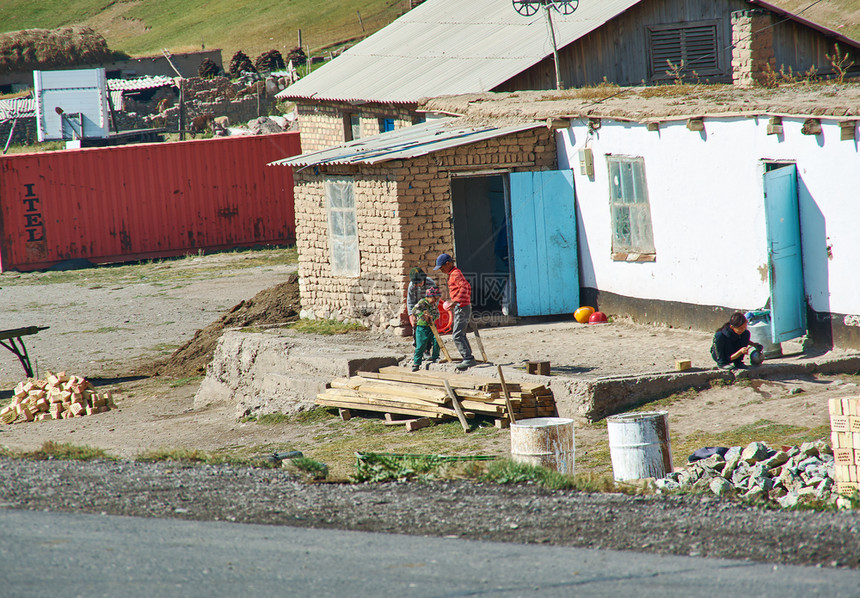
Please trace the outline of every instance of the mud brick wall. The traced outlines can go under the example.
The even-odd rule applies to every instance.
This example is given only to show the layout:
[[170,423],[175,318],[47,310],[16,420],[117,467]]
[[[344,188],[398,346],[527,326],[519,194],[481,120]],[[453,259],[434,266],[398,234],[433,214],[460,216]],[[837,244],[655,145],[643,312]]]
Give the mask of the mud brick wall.
[[732,54],[732,76],[734,85],[747,86],[761,85],[766,83],[768,72],[775,73],[776,63],[774,51],[772,21],[770,14],[764,11],[755,10],[734,11],[731,16],[733,49]]
[[360,116],[361,137],[369,137],[380,133],[379,119],[390,118],[394,120],[395,130],[414,124],[417,117],[414,105],[370,104],[355,106],[345,102],[309,102],[297,101],[296,105],[303,152],[312,152],[338,145],[346,142],[345,129],[345,114],[356,114]]
[[384,328],[391,316],[389,306],[399,301],[397,283],[401,277],[403,257],[401,223],[397,215],[399,207],[397,192],[397,171],[383,172],[359,169],[329,173],[352,177],[354,188],[360,259],[360,277],[336,276],[332,274],[324,182],[324,176],[314,174],[308,169],[295,171],[295,196],[297,248],[299,253],[300,291],[304,317],[357,321],[369,327]]
[[[404,161],[394,161],[381,166],[337,166],[296,169],[294,189],[299,259],[300,291],[304,317],[356,321],[377,330],[396,325],[402,312],[410,267],[420,266],[430,273],[438,253],[454,251],[451,206],[451,177],[489,169],[520,171],[549,170],[557,168],[556,146],[552,131],[542,128],[442,151]],[[354,178],[361,275],[355,278],[333,276],[331,267],[324,182],[326,176],[349,176]],[[434,276],[444,289],[445,276]]]

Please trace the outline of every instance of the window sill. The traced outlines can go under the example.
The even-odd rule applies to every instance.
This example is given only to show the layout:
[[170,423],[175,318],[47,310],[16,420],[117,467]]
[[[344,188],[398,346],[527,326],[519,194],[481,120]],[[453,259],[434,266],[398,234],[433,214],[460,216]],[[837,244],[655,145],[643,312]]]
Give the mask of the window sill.
[[656,253],[629,253],[613,252],[611,257],[613,261],[634,262],[656,262]]

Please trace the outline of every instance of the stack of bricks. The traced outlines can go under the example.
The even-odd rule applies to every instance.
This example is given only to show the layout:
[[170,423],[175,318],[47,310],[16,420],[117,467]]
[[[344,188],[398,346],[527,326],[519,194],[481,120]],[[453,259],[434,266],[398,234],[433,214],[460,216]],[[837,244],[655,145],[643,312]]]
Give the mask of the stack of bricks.
[[[557,166],[556,148],[552,131],[542,127],[382,165],[321,165],[316,169],[297,169],[294,190],[302,317],[356,321],[377,330],[399,325],[399,314],[405,310],[405,291],[408,284],[408,271],[413,267],[421,267],[444,289],[445,276],[431,272],[437,255],[453,252],[452,204],[451,183],[454,173],[465,175],[490,168],[514,171],[550,170]],[[359,261],[358,271],[351,276],[337,275],[332,268],[326,193],[327,178],[341,178],[353,182]]]
[[774,54],[772,20],[768,12],[758,10],[744,10],[733,12],[731,16],[732,28],[732,76],[734,85],[749,87],[766,84],[768,72],[774,73],[776,69],[776,60]]
[[851,495],[856,491],[860,492],[860,398],[831,398],[829,402],[831,429],[831,443],[834,455],[835,477],[838,493],[846,495]]
[[11,403],[0,411],[0,421],[6,424],[21,422],[41,421],[47,419],[65,419],[104,412],[115,406],[109,392],[97,393],[90,382],[79,376],[70,376],[63,372],[54,375],[49,372],[45,380],[31,379],[16,385]]

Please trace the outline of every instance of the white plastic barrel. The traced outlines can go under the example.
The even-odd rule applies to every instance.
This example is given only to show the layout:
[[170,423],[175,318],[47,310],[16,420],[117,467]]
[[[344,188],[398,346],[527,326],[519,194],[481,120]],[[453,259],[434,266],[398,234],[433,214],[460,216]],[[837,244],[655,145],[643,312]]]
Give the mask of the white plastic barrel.
[[673,470],[669,438],[668,413],[664,411],[652,412],[630,413],[607,417],[607,426],[614,479],[618,481],[647,478],[663,478]]
[[771,333],[771,324],[769,320],[765,320],[748,324],[748,329],[750,332],[750,337],[751,341],[762,345],[763,349],[762,353],[766,359],[771,358],[779,357],[783,355],[781,344],[772,342]]
[[564,474],[574,475],[575,466],[575,446],[573,420],[567,418],[545,417],[520,420],[511,424],[511,452],[513,461],[549,468]]

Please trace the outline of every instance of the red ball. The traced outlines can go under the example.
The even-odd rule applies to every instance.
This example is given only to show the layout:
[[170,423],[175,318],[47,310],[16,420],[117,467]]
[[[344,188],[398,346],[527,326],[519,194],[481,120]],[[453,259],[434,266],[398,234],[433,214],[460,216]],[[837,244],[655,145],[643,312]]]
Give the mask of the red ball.
[[604,312],[596,311],[589,317],[588,324],[604,323],[608,323],[608,319]]

